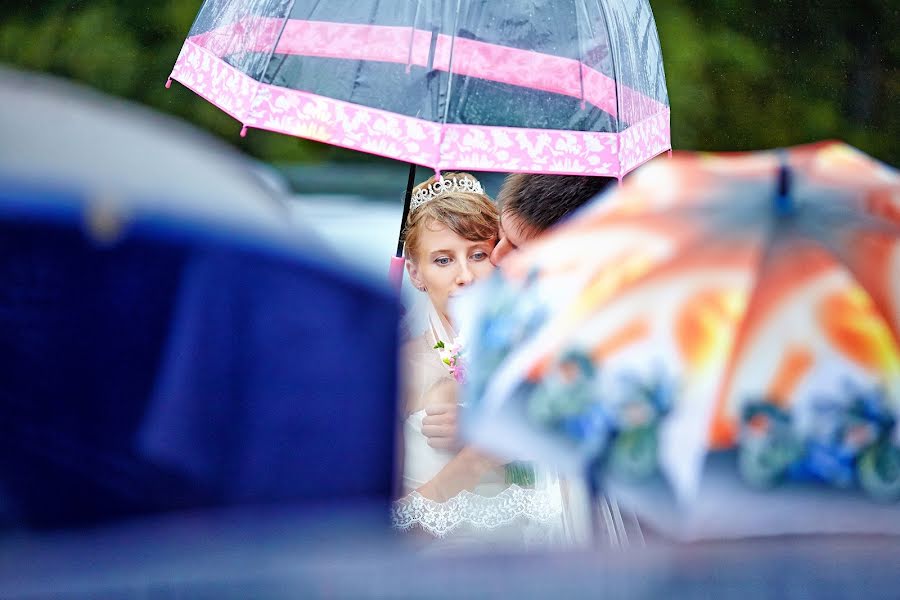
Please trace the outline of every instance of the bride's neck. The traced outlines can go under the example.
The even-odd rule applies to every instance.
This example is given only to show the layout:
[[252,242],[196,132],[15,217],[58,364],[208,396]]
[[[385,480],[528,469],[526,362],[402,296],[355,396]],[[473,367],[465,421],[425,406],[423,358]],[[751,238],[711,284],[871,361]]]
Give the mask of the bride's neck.
[[[431,328],[434,335],[438,340],[449,342],[456,338],[456,332],[448,318],[432,304],[430,304],[430,312],[429,319],[431,323]],[[451,339],[442,339],[448,337]]]
[[446,332],[453,337],[455,337],[456,333],[455,329],[453,325],[445,315],[439,314],[440,319],[443,326]]

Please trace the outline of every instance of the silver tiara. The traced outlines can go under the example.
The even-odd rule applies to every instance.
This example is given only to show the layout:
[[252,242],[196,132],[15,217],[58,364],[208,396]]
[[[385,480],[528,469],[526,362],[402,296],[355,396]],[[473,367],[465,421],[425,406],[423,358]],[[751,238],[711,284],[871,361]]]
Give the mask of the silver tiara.
[[484,191],[481,185],[477,180],[467,177],[462,177],[457,179],[445,178],[440,179],[417,191],[411,196],[410,212],[414,211],[420,206],[438,196],[445,194],[454,192],[484,194]]

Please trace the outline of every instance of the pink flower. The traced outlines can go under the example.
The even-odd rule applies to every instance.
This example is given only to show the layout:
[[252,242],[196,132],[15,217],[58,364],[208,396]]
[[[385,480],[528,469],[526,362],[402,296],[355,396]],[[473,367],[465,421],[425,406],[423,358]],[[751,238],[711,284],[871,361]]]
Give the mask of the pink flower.
[[465,378],[465,370],[461,356],[463,349],[462,343],[457,342],[447,345],[442,341],[438,341],[433,348],[438,350],[441,360],[447,367],[452,377],[459,383],[463,383]]

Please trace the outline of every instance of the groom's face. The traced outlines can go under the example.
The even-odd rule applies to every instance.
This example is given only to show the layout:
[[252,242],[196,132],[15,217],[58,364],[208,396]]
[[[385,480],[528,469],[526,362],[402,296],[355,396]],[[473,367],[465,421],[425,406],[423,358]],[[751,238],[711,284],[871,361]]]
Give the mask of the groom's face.
[[495,266],[499,265],[503,259],[514,253],[522,246],[526,244],[537,235],[537,232],[512,211],[502,211],[500,217],[499,241],[490,254],[491,263]]

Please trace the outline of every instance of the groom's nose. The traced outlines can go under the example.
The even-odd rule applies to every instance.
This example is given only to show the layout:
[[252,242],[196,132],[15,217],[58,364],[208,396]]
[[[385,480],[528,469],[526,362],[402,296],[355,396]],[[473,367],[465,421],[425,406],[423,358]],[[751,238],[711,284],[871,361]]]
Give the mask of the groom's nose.
[[513,249],[513,247],[504,235],[499,241],[490,253],[490,261],[495,267],[499,265],[503,258],[509,254]]

